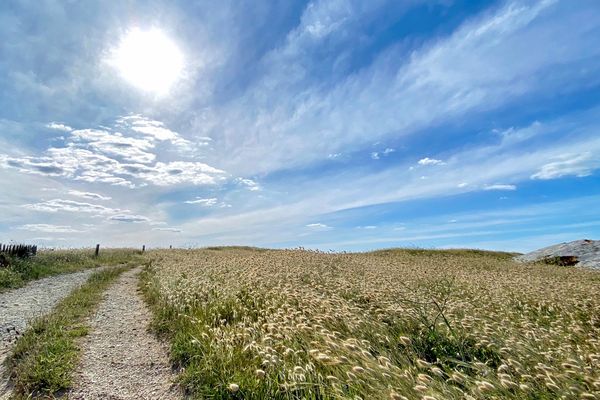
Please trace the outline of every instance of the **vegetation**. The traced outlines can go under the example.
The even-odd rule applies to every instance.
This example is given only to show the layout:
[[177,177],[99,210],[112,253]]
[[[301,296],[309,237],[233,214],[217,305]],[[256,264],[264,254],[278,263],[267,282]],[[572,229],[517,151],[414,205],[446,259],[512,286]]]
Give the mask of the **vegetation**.
[[180,383],[193,398],[230,399],[335,399],[546,399],[567,398],[600,399],[600,274],[594,271],[566,269],[558,266],[514,263],[510,254],[473,251],[390,250],[358,254],[331,254],[298,250],[274,251],[220,248],[189,251],[177,250],[152,252],[153,263],[142,276],[145,294],[154,312],[153,328],[170,340],[172,362],[181,369]]
[[92,274],[86,283],[60,302],[50,314],[37,319],[32,322],[27,330],[17,341],[11,355],[7,358],[6,363],[14,388],[13,396],[17,398],[29,398],[33,396],[47,396],[51,397],[56,393],[70,387],[73,373],[77,366],[78,354],[76,339],[87,334],[88,328],[84,319],[89,316],[101,299],[102,292],[123,272],[129,268],[124,266],[101,270]]
[[38,251],[37,256],[26,258],[8,257],[9,266],[0,269],[0,291],[10,288],[14,288],[22,286],[27,282],[49,276],[74,272],[85,269],[97,267],[101,265],[114,265],[141,260],[140,252],[132,249],[102,249],[97,257],[94,256],[94,250],[76,250]]

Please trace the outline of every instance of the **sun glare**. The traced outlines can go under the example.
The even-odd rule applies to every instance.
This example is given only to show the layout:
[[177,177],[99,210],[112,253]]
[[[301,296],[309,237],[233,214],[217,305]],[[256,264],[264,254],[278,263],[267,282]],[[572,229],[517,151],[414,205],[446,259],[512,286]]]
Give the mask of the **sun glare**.
[[145,31],[135,28],[127,32],[114,51],[110,61],[124,79],[133,85],[145,91],[152,92],[159,95],[166,94],[180,76],[184,65],[183,55],[175,43],[165,35],[161,30],[155,29]]

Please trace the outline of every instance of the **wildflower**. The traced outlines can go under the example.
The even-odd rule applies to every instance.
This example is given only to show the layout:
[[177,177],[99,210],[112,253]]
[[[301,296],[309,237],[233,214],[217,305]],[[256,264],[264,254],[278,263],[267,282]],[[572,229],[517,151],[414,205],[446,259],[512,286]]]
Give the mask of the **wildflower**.
[[265,374],[265,371],[261,369],[257,369],[255,372],[256,377],[260,379],[264,378]]
[[236,383],[232,383],[228,385],[228,390],[233,393],[237,392],[239,389],[239,385],[235,384]]

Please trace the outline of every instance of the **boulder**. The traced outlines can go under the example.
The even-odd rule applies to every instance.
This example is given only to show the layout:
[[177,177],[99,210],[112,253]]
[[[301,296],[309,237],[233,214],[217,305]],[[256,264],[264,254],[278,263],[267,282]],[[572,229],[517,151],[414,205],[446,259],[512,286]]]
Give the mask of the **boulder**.
[[515,259],[522,262],[528,262],[543,261],[552,264],[567,266],[573,265],[577,266],[600,269],[600,240],[594,240],[584,239],[575,241],[562,243],[543,248],[517,257]]

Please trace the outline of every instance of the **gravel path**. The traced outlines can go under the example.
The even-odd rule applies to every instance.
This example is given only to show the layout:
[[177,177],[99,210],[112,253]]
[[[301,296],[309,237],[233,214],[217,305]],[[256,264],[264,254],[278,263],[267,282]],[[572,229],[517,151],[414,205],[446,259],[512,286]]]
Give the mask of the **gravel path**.
[[68,395],[69,399],[177,399],[182,397],[172,382],[174,377],[168,361],[168,350],[146,330],[150,320],[150,313],[138,291],[138,275],[140,267],[126,272],[105,292],[103,300],[91,322],[91,332],[80,344],[83,349],[79,373],[75,380],[75,389]]
[[[91,274],[99,269],[88,269],[83,271],[67,274],[54,276],[34,281],[21,288],[0,293],[0,365],[3,363],[16,339],[26,328],[30,320],[47,313],[62,299],[68,295],[71,291],[85,282]],[[9,393],[8,383],[4,377],[4,369],[0,366],[0,373],[2,377],[0,389],[0,399],[5,398]]]

